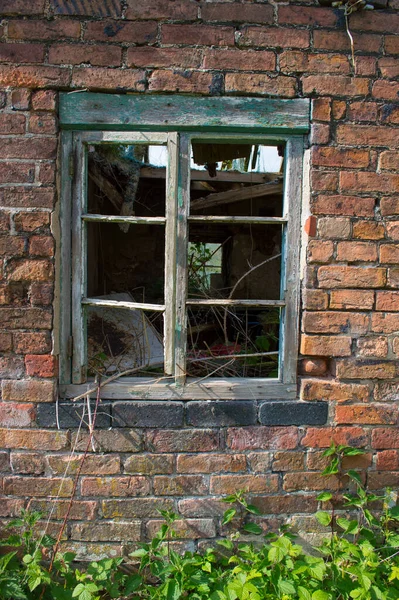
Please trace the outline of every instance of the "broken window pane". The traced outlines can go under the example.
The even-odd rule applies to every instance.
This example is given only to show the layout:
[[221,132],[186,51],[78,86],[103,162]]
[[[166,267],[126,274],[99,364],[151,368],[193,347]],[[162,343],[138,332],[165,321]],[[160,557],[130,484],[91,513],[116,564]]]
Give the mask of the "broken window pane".
[[[111,144],[97,144],[89,147],[88,160],[88,213],[95,214],[152,217],[165,215],[165,192],[167,153],[167,148],[162,146],[139,144],[133,145]],[[122,231],[127,230],[128,226],[120,225]]]
[[188,297],[205,299],[210,298],[226,299],[275,300],[280,299],[281,243],[282,225],[251,225],[195,222],[189,224],[188,273]]
[[256,307],[235,307],[205,306],[203,307],[188,307],[187,352],[187,375],[195,377],[259,377],[278,378],[278,360],[280,317],[281,309],[277,307],[263,309]]
[[87,293],[89,297],[97,297],[115,292],[124,292],[130,294],[132,301],[153,304],[164,304],[165,230],[164,225],[143,225],[131,224],[127,233],[122,233],[117,223],[100,223],[88,222],[87,227],[88,266],[87,271]]
[[[163,373],[164,354],[163,349],[163,312],[155,312],[117,308],[99,307],[86,307],[87,321],[88,367],[88,375],[93,376],[99,373],[108,376],[128,370],[135,370],[130,374],[135,377],[153,373],[155,377]],[[110,294],[101,298],[105,300],[132,301],[128,294]]]
[[194,142],[192,148],[190,210],[190,215],[239,216],[253,216],[264,217],[282,216],[282,204],[283,180],[281,171],[282,165],[282,148],[236,143],[202,143]]

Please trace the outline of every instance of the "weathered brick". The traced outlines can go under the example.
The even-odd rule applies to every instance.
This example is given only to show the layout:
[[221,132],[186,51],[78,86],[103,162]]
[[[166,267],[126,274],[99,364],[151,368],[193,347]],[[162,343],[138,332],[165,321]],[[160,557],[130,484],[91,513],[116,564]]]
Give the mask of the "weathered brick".
[[371,146],[388,146],[397,147],[399,142],[396,130],[388,127],[373,125],[360,125],[342,124],[337,127],[336,138],[337,144]]
[[136,541],[140,540],[141,530],[141,521],[137,520],[138,521],[120,522],[122,521],[115,522],[81,523],[73,524],[71,528],[71,539],[75,540],[100,542],[107,541]]
[[45,515],[51,512],[52,518],[60,520],[65,518],[68,510],[68,519],[73,520],[88,520],[92,521],[96,518],[97,508],[97,501],[83,501],[74,499],[71,507],[68,500],[54,500],[50,501],[31,499],[28,506],[28,510],[37,510],[44,513]]
[[[272,71],[275,69],[276,59],[274,52],[270,51],[252,51],[224,49],[207,50],[204,55],[203,66],[206,69],[235,70],[254,71]],[[186,65],[186,60],[180,64]]]
[[349,238],[351,229],[351,223],[349,218],[337,217],[320,217],[317,222],[317,227],[319,235],[322,239],[330,238],[335,239]]
[[10,21],[8,25],[8,37],[12,39],[29,40],[37,39],[52,40],[58,40],[66,38],[79,38],[80,34],[80,22],[71,20],[20,20]]
[[131,401],[129,402],[116,402],[113,404],[112,419],[112,426],[117,427],[178,427],[183,425],[183,404],[179,402],[143,402]]
[[219,434],[217,430],[207,429],[181,429],[179,430],[162,430],[148,431],[145,433],[146,447],[149,451],[156,452],[201,452],[214,451],[219,448]]
[[178,501],[179,510],[179,514],[190,517],[222,517],[225,511],[225,507],[219,497],[201,498],[186,498]]
[[399,449],[399,429],[390,427],[382,427],[380,428],[373,428],[371,436],[371,442],[372,448],[377,449]]
[[66,87],[70,84],[71,73],[69,68],[63,68],[39,65],[35,66],[24,66],[0,65],[0,86],[8,86],[28,88]]
[[6,352],[11,351],[13,343],[12,334],[8,332],[0,332],[0,352]]
[[[9,233],[10,229],[10,213],[7,211],[0,211],[0,230],[3,234],[3,232]],[[6,237],[1,237],[0,239],[4,240],[5,238]]]
[[238,34],[238,44],[246,46],[254,46],[274,48],[302,48],[304,49],[309,47],[309,31],[296,29],[269,27],[252,27],[248,26],[241,29]]
[[53,450],[53,451],[65,449],[69,448],[69,438],[66,432],[58,431],[52,431],[29,429],[0,429],[0,439],[1,447],[6,448],[11,448],[33,450]]
[[303,308],[310,310],[325,310],[328,306],[328,294],[323,290],[318,290],[306,289],[303,293]]
[[356,75],[361,76],[375,76],[376,72],[377,62],[377,58],[372,56],[357,56],[355,60],[355,71]]
[[[84,430],[88,425],[88,420],[87,413],[88,409],[87,402],[78,403],[74,403],[70,401],[67,401],[56,404],[41,404],[38,406],[36,419],[39,427],[48,428],[54,428],[73,429],[80,428]],[[93,450],[98,452],[100,450],[96,439],[101,429],[109,428],[111,419],[110,417],[111,409],[110,405],[102,402],[101,408],[97,413],[94,436],[90,446]],[[90,403],[91,414],[95,412],[95,401],[93,398]],[[86,438],[86,445],[82,449],[79,445],[79,449],[86,450],[87,444]]]
[[374,302],[374,292],[366,290],[341,290],[332,290],[330,296],[330,309],[347,310],[369,310],[373,308]]
[[10,162],[4,163],[0,163],[0,183],[23,183],[33,183],[34,179],[34,165],[32,164],[14,162]]
[[14,474],[27,474],[44,475],[46,466],[44,454],[29,452],[12,452],[10,456],[12,470]]
[[244,489],[250,492],[262,493],[263,492],[276,492],[278,489],[278,475],[274,474],[268,474],[266,475],[215,475],[211,476],[210,487],[210,492],[217,494],[230,494],[234,493],[239,489]]
[[48,63],[53,64],[59,64],[63,65],[67,64],[76,65],[87,63],[93,66],[121,66],[121,55],[122,51],[121,47],[111,45],[63,44],[58,44],[50,47]]
[[[200,68],[202,60],[202,51],[192,50],[188,53],[186,49],[169,47],[165,48],[160,48],[149,46],[140,47],[136,46],[128,48],[127,59],[127,63],[129,67],[169,67],[173,66],[183,68]],[[229,53],[240,54],[239,52],[231,51],[220,51]],[[205,68],[215,68],[207,65]]]
[[55,398],[56,388],[55,382],[51,381],[31,380],[2,380],[2,398],[7,401],[22,402],[53,402]]
[[335,419],[338,424],[366,424],[374,425],[389,424],[396,425],[398,418],[398,409],[396,406],[378,405],[374,404],[364,405],[346,405],[337,406],[335,410]]
[[350,70],[349,62],[347,57],[339,54],[329,54],[325,53],[313,54],[306,54],[300,51],[293,51],[289,50],[284,52],[280,55],[280,71],[285,72],[332,73],[347,74]]
[[304,454],[297,452],[276,452],[273,458],[272,469],[274,472],[279,471],[279,472],[292,471],[300,471],[304,469]]
[[298,432],[296,427],[276,427],[260,426],[258,427],[252,427],[230,428],[227,431],[227,447],[237,451],[248,450],[263,449],[267,450],[272,449],[278,450],[283,449],[295,449],[298,442]]
[[[95,451],[108,452],[130,452],[128,453],[139,452],[142,448],[142,435],[140,431],[125,429],[121,430],[115,429],[96,430],[93,436]],[[76,446],[77,450],[84,451],[88,444],[88,433],[82,431],[77,437],[77,433],[72,433],[72,445]],[[93,451],[90,443],[89,445],[89,451]]]
[[398,381],[378,381],[374,387],[374,399],[378,402],[396,402],[399,398]]
[[25,115],[20,114],[0,113],[0,134],[23,134],[25,131],[26,119]]
[[304,437],[301,442],[301,445],[313,448],[318,448],[329,447],[333,441],[337,444],[350,445],[356,447],[361,447],[367,445],[368,441],[368,436],[366,431],[362,428],[353,426],[354,427],[336,427],[314,428],[308,428]]
[[369,80],[366,78],[359,78],[355,79],[348,76],[338,75],[310,75],[302,78],[303,90],[305,94],[310,94],[315,93],[324,96],[347,96],[351,97],[367,95],[369,88]]
[[30,299],[32,306],[43,305],[48,305],[52,303],[53,299],[53,284],[35,282],[30,285]]
[[22,237],[3,235],[5,236],[0,236],[0,256],[11,256],[15,257],[22,256],[25,252],[25,241]]
[[69,475],[76,474],[78,470],[84,475],[96,475],[100,476],[116,474],[120,472],[121,465],[119,456],[115,455],[99,455],[95,454],[86,456],[75,454],[73,456],[65,455],[46,455],[46,461],[51,471],[52,475],[62,475],[67,471]]
[[376,121],[378,113],[378,105],[374,102],[367,102],[362,100],[357,102],[350,103],[348,111],[348,117],[349,121],[361,121],[359,122],[367,121],[371,122]]
[[383,361],[376,359],[366,358],[362,360],[346,361],[337,361],[336,368],[336,374],[338,378],[349,379],[389,379],[395,377],[397,370],[397,364],[392,361]]
[[5,498],[0,498],[0,517],[15,517],[20,515],[21,511],[25,506],[25,500],[21,499]]
[[51,7],[56,15],[74,15],[94,17],[100,18],[105,17],[119,18],[122,16],[121,11],[121,3],[110,0],[80,0],[80,2],[74,2],[72,3],[68,0],[51,0]]
[[270,471],[271,467],[272,459],[272,452],[252,452],[247,455],[248,460],[251,472],[258,473],[265,473],[266,471]]
[[383,80],[378,80],[373,84],[372,93],[373,97],[380,99],[383,99],[391,101],[397,101],[399,93],[399,84],[398,82]]
[[194,24],[176,25],[166,24],[161,27],[161,36],[162,44],[181,44],[203,46],[234,46],[234,28],[225,26],[198,25]]
[[355,168],[368,167],[370,158],[369,151],[365,150],[337,147],[314,147],[312,150],[312,162],[316,165],[334,167],[351,167]]
[[333,9],[324,7],[321,8],[312,6],[310,7],[287,5],[280,5],[278,8],[278,22],[280,23],[294,25],[310,25],[314,27],[334,27],[338,21],[338,14]]
[[0,15],[16,15],[20,16],[25,15],[39,15],[44,13],[45,0],[31,0],[28,4],[23,0],[3,0],[0,6]]
[[387,488],[397,488],[399,484],[399,472],[381,472],[381,473],[370,471],[368,478],[368,486],[370,490],[377,490]]
[[39,90],[32,93],[32,106],[33,110],[55,111],[56,107],[56,103],[57,93],[53,90]]
[[303,400],[318,401],[325,401],[332,400],[337,402],[358,401],[366,402],[368,400],[370,392],[367,385],[359,384],[348,384],[333,380],[315,379],[303,379],[301,382],[301,397]]
[[154,476],[153,485],[155,495],[165,496],[200,495],[204,495],[208,493],[208,484],[205,478],[200,475],[177,475],[173,477],[158,475]]
[[392,268],[388,269],[388,287],[397,288],[399,288],[399,268]]
[[308,244],[308,259],[309,263],[328,263],[332,259],[334,251],[334,246],[333,242],[329,241],[319,240],[311,240]]
[[378,60],[378,66],[380,70],[382,77],[390,78],[399,77],[399,67],[396,58],[390,57],[383,57]]
[[[348,287],[357,288],[375,288],[384,287],[386,282],[386,269],[376,267],[344,266],[333,265],[329,266],[319,266],[318,277],[320,287],[325,288],[344,288]],[[381,262],[390,262],[386,260],[383,261],[381,255]],[[384,255],[384,259],[389,257]]]
[[371,327],[373,332],[386,334],[395,333],[399,331],[399,313],[373,313],[371,319]]
[[365,14],[358,13],[354,13],[351,19],[351,27],[353,30],[385,32],[399,33],[399,15],[393,14],[387,11],[377,11],[376,15],[365,12]]
[[376,462],[376,466],[378,470],[385,471],[395,471],[399,470],[399,455],[398,450],[386,450],[377,453]]
[[87,496],[114,497],[145,496],[149,494],[150,488],[149,482],[146,477],[138,476],[133,476],[131,477],[99,477],[95,478],[91,477],[84,477],[81,481],[81,496]]
[[35,409],[34,404],[28,403],[0,402],[0,427],[32,427],[35,417]]
[[381,311],[390,311],[392,312],[399,311],[399,291],[380,291],[382,292],[377,292],[376,297],[376,310]]
[[302,359],[300,363],[300,374],[308,376],[320,376],[325,375],[328,371],[328,364],[327,360],[323,358],[318,357],[316,358],[310,358]]
[[[338,48],[343,52],[350,50],[350,41],[345,31],[336,31],[314,30],[313,34],[314,42],[314,48],[319,49],[323,49],[337,51]],[[380,35],[366,34],[353,34],[355,48],[360,51],[373,52],[379,52],[381,46],[382,38]]]
[[330,125],[322,123],[316,123],[312,125],[311,131],[310,142],[312,145],[319,144],[328,144],[330,140]]
[[73,480],[69,478],[21,477],[16,476],[4,477],[4,493],[13,496],[18,496],[55,497],[68,497],[71,495],[73,487]]
[[[124,464],[124,472],[130,474],[140,474],[144,475],[163,474],[170,474],[173,472],[174,460],[172,454],[147,454],[149,453],[140,455],[137,454],[128,458]],[[203,461],[204,459],[204,455],[200,455]]]
[[307,333],[332,333],[341,334],[346,333],[359,334],[363,334],[367,333],[369,322],[369,316],[361,313],[322,311],[316,312],[305,312],[303,319],[303,330]]
[[157,19],[195,20],[197,17],[198,6],[194,0],[179,0],[175,1],[171,4],[168,0],[157,0],[157,2],[144,2],[138,3],[134,0],[128,0],[127,5],[126,18],[134,20],[137,19],[146,19],[150,18]]
[[47,260],[35,260],[31,259],[21,260],[17,260],[9,261],[8,268],[9,273],[8,276],[10,281],[47,281],[52,280],[53,274],[53,264]]
[[102,20],[100,21],[88,21],[84,33],[84,39],[106,42],[129,42],[129,44],[141,44],[152,43],[156,41],[157,31],[157,25],[156,21],[140,22],[140,23],[121,21]]
[[379,222],[373,221],[364,220],[360,220],[353,223],[353,237],[359,239],[364,239],[377,240],[385,238],[385,232],[383,224]]
[[379,157],[379,168],[382,170],[390,170],[399,171],[399,153],[396,151],[382,151]]
[[262,514],[283,514],[304,513],[313,513],[317,508],[317,501],[315,495],[304,494],[298,495],[292,494],[286,495],[261,496],[257,495],[250,498],[250,502],[260,510]]
[[13,220],[16,232],[28,232],[30,233],[48,229],[50,224],[50,213],[42,211],[38,211],[36,212],[19,212],[13,215]]
[[13,137],[9,138],[3,138],[0,150],[0,158],[39,159],[54,159],[56,156],[57,140],[53,139],[36,137],[25,138],[17,137]]
[[375,199],[371,197],[361,197],[341,195],[335,195],[331,196],[323,195],[319,195],[315,200],[313,204],[313,210],[314,214],[331,215],[366,217],[370,216],[374,216]]
[[31,114],[29,121],[28,130],[30,133],[45,134],[56,134],[58,129],[56,117],[51,114]]
[[384,216],[390,216],[399,215],[399,198],[395,197],[385,197],[381,199],[380,207],[381,209],[381,214]]
[[261,405],[259,415],[259,421],[264,425],[272,426],[281,425],[322,425],[326,422],[328,414],[328,407],[326,403],[287,402],[276,401],[278,402],[266,402]]
[[149,83],[149,91],[163,91],[184,92],[201,93],[206,94],[211,93],[215,80],[213,74],[197,71],[191,71],[190,70],[157,70],[152,73]]
[[275,77],[266,74],[228,73],[225,77],[225,88],[226,92],[252,93],[265,94],[275,96],[286,97],[290,98],[296,96],[296,81],[294,77],[280,76]]
[[301,335],[301,344],[300,351],[303,355],[326,356],[351,356],[351,346],[352,338],[345,336],[313,336]]
[[39,163],[39,172],[37,176],[37,182],[41,184],[55,184],[55,166],[54,162],[48,163]]
[[144,498],[130,498],[126,500],[105,500],[101,502],[103,517],[107,519],[116,518],[121,518],[125,519],[130,518],[159,517],[159,510],[172,510],[174,506],[173,500],[168,498],[155,498],[148,497]]
[[339,489],[340,483],[338,476],[325,476],[321,473],[311,472],[298,472],[296,473],[288,473],[284,475],[283,488],[286,491],[317,491],[326,489],[333,490]]
[[257,417],[257,407],[254,402],[242,401],[212,401],[210,402],[190,402],[187,406],[186,420],[189,425],[198,426],[215,426],[219,427],[233,425],[252,425],[256,423]]
[[44,48],[43,44],[10,43],[0,43],[0,58],[1,62],[24,63],[40,63],[44,61]]
[[356,262],[373,262],[377,261],[377,247],[375,243],[369,242],[344,241],[337,244],[337,261]]
[[229,454],[183,454],[177,456],[177,473],[206,473],[231,472],[233,473],[242,471],[246,471],[246,459],[245,455]]
[[329,122],[331,117],[331,100],[328,98],[316,98],[312,100],[312,121],[316,120],[317,121],[325,121]]
[[24,366],[21,357],[13,355],[8,355],[4,356],[0,356],[0,378],[11,379],[16,379],[24,377]]
[[141,70],[121,69],[110,69],[99,67],[74,67],[72,75],[72,87],[82,88],[103,89],[123,91],[123,90],[144,91],[145,72]]
[[372,337],[361,338],[357,340],[357,347],[359,356],[370,357],[386,357],[388,353],[388,341],[386,337],[382,336],[374,336]]
[[[183,520],[179,519],[173,522],[173,530],[175,533],[172,539],[187,539],[210,538],[217,536],[214,522],[212,519],[187,519]],[[146,526],[146,534],[148,538],[152,539],[156,533],[160,530],[161,525],[165,523],[164,521],[157,519],[148,522]]]
[[51,257],[54,255],[54,239],[50,236],[35,235],[30,237],[29,242],[29,252],[30,256]]
[[386,174],[367,172],[357,172],[343,171],[340,175],[340,181],[341,189],[345,191],[351,191],[364,192],[368,193],[373,192],[391,193],[399,190],[399,175],[384,173]]
[[50,188],[42,188],[8,187],[10,188],[0,189],[0,201],[2,206],[20,208],[52,208],[54,201],[54,190]]
[[399,38],[396,36],[390,35],[386,35],[385,38],[385,45],[386,53],[389,54],[399,54]]
[[381,244],[380,249],[380,259],[381,263],[392,264],[397,264],[399,261],[399,244]]

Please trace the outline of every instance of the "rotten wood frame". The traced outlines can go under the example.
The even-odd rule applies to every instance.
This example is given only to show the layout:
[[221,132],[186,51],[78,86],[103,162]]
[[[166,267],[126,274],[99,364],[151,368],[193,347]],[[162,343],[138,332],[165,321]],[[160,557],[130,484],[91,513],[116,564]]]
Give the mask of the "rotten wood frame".
[[[61,97],[61,124],[67,129],[63,132],[61,225],[63,231],[61,247],[63,277],[60,282],[61,294],[65,307],[60,316],[60,348],[71,348],[73,339],[73,353],[61,352],[61,394],[71,398],[83,390],[87,360],[85,306],[111,306],[112,301],[86,297],[86,223],[93,221],[106,223],[155,224],[165,227],[165,301],[163,305],[115,302],[115,309],[124,308],[157,311],[164,313],[164,331],[165,373],[171,377],[162,383],[141,377],[128,377],[102,387],[101,398],[202,399],[216,397],[222,399],[245,398],[292,398],[296,396],[296,370],[298,346],[300,225],[304,139],[302,135],[309,125],[308,102],[292,101],[300,115],[295,129],[295,116],[286,125],[271,123],[270,129],[279,133],[269,134],[266,126],[253,119],[252,128],[247,122],[243,130],[223,135],[224,140],[266,144],[285,144],[285,162],[283,208],[282,217],[242,217],[202,216],[189,213],[190,181],[190,145],[192,141],[220,141],[221,135],[215,136],[215,129],[220,129],[220,123],[214,127],[204,124],[205,116],[192,115],[191,125],[198,123],[199,133],[193,133],[177,123],[176,131],[165,131],[164,121],[156,114],[151,116],[153,130],[161,129],[157,134],[138,130],[148,127],[147,117],[139,124],[136,119],[137,133],[109,131],[116,114],[109,112],[94,124],[86,109],[99,94],[81,94],[78,103],[80,118],[96,129],[107,120],[103,131],[68,131],[71,126],[81,130],[83,123],[73,124],[66,117],[71,107],[70,97],[65,93]],[[248,300],[187,300],[187,227],[190,222],[280,224],[283,229],[281,299],[276,301]],[[242,378],[186,380],[186,312],[188,305],[278,306],[283,311],[280,326],[279,379]],[[168,165],[163,171],[167,180],[166,216],[150,218],[96,215],[87,213],[87,147],[92,143],[163,144],[168,146]],[[192,202],[192,210],[224,202],[234,194],[241,200],[259,191],[259,195],[280,193],[284,184],[276,179],[276,174],[257,174],[259,180],[255,186],[234,191],[216,193]],[[277,116],[281,121],[281,112],[289,112],[289,101],[274,101],[252,98],[258,110],[270,103],[274,104]],[[95,181],[114,204],[121,201],[100,177],[101,173],[94,172]],[[237,105],[245,106],[246,99],[234,99],[235,120],[226,131],[237,129]],[[207,172],[195,171],[192,179],[207,180]],[[142,176],[154,176],[150,168],[144,166]],[[284,103],[284,111],[278,109],[277,102]],[[72,251],[72,269],[69,273],[70,253]],[[235,172],[224,177],[238,177]],[[219,108],[229,106],[219,102]],[[101,98],[106,105],[108,99]]]

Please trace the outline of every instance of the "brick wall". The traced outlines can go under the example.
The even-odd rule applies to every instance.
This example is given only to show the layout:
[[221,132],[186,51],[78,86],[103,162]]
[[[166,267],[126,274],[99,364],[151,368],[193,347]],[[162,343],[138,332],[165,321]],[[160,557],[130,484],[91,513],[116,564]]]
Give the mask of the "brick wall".
[[[49,509],[49,496],[56,495],[76,434],[80,407],[63,400],[55,413],[57,358],[52,347],[54,259],[56,215],[57,94],[59,90],[170,92],[312,98],[310,233],[304,282],[300,371],[302,378],[297,402],[217,402],[105,402],[101,407],[94,451],[85,462],[64,545],[79,549],[81,556],[95,556],[104,551],[119,553],[155,528],[159,508],[175,508],[185,517],[177,526],[181,540],[212,538],[221,533],[220,516],[223,510],[216,498],[245,487],[266,516],[261,520],[265,528],[274,527],[287,515],[305,516],[315,510],[318,490],[338,487],[335,478],[323,479],[321,450],[332,441],[366,447],[367,455],[353,460],[360,469],[367,469],[370,489],[399,485],[398,381],[399,373],[399,226],[398,93],[399,16],[397,0],[391,0],[386,9],[356,14],[350,19],[356,51],[356,70],[352,68],[342,11],[305,2],[267,4],[246,1],[146,0],[3,0],[0,5],[0,261],[0,375],[3,379],[0,415],[1,518],[9,518],[26,505]],[[52,516],[55,525],[64,514],[87,435],[83,432]]]

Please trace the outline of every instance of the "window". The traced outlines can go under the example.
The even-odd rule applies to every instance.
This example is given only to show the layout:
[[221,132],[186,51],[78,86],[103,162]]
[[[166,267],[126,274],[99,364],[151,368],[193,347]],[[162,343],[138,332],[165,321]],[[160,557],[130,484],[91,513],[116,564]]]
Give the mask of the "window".
[[63,126],[62,165],[60,317],[61,378],[67,395],[99,372],[105,377],[121,375],[107,388],[112,397],[175,398],[277,398],[295,396],[298,326],[301,194],[303,135],[308,129],[308,101],[280,101],[263,99],[115,96],[83,93],[61,95],[60,119]]

